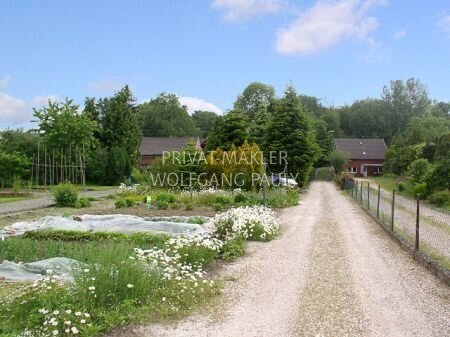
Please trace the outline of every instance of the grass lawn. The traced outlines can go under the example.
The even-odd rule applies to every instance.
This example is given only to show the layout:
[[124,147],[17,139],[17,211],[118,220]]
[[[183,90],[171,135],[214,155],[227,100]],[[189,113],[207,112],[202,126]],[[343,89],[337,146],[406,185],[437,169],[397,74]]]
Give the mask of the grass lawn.
[[[370,178],[371,182],[380,185],[382,189],[391,192],[394,190],[401,195],[408,197],[414,197],[412,190],[412,188],[405,178],[400,176],[386,176],[388,177],[383,176],[381,177],[376,177]],[[401,192],[398,189],[398,183],[400,182],[404,182],[406,186],[405,190]]]
[[0,197],[0,204],[2,203],[6,203],[11,202],[23,200],[32,199],[32,197]]

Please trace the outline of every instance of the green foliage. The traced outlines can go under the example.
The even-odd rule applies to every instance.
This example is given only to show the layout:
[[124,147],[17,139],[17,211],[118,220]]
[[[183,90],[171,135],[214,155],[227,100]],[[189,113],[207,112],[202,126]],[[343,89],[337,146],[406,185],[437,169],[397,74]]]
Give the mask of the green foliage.
[[405,183],[403,182],[399,182],[398,185],[398,190],[399,192],[403,192],[405,191],[407,187]]
[[234,198],[234,202],[236,203],[240,203],[244,202],[248,199],[246,195],[243,193],[240,192],[236,194]]
[[230,197],[222,195],[218,195],[220,196],[216,196],[214,202],[215,200],[215,204],[219,204],[226,205],[230,204],[232,201]]
[[413,191],[415,197],[420,196],[421,199],[425,198],[427,195],[427,184],[423,182],[424,183],[419,183],[413,186]]
[[208,138],[207,146],[206,147],[207,151],[211,151],[219,148],[223,150],[230,150],[234,144],[234,146],[241,146],[248,137],[247,122],[246,118],[242,112],[237,110],[234,110],[229,112],[224,116],[217,119],[214,124],[213,128]]
[[426,180],[431,168],[429,162],[425,159],[419,159],[415,160],[409,165],[408,170],[408,175],[411,180],[414,184],[422,183]]
[[220,203],[217,203],[213,204],[213,209],[217,212],[223,211],[224,209],[224,204]]
[[104,146],[98,145],[87,158],[86,163],[86,178],[88,182],[100,184],[105,184],[109,182],[109,152]]
[[30,163],[26,156],[21,154],[15,153],[9,153],[5,152],[0,149],[0,178],[1,186],[7,185],[11,186],[16,178],[22,177],[28,172]]
[[245,114],[248,120],[253,120],[258,112],[261,108],[267,109],[271,104],[273,104],[276,98],[275,95],[275,90],[273,86],[258,82],[252,82],[246,87],[241,95],[239,95],[234,105],[234,109],[241,111]]
[[176,196],[173,194],[166,192],[160,192],[156,195],[155,200],[159,202],[174,203],[176,200]]
[[335,173],[338,175],[342,172],[349,159],[349,157],[347,153],[341,151],[335,150],[329,155],[328,159],[330,164],[330,165],[334,167]]
[[116,147],[115,146],[111,148],[109,155],[108,166],[107,170],[108,174],[108,183],[113,184],[117,184],[123,181],[126,176],[130,175],[131,171],[131,164],[129,161],[128,156],[124,148]]
[[439,191],[434,193],[429,196],[429,202],[434,205],[448,209],[450,208],[450,190],[446,189],[448,190]]
[[409,144],[415,144],[427,142],[431,142],[436,143],[440,137],[442,135],[450,131],[450,119],[443,117],[436,117],[427,115],[423,117],[416,117],[412,118],[408,125],[406,130],[406,134],[407,140]]
[[245,240],[241,237],[237,237],[233,239],[226,241],[224,245],[222,247],[219,254],[220,254],[221,258],[225,260],[233,260],[245,254]]
[[55,202],[57,207],[75,207],[78,199],[78,191],[75,186],[69,183],[61,183],[53,188],[53,191],[52,191]]
[[37,151],[38,144],[39,140],[39,133],[32,131],[24,131],[20,129],[15,130],[6,130],[0,132],[0,149],[7,153],[14,154],[14,153],[21,154],[25,155],[30,162],[33,156]]
[[[96,105],[97,113],[100,118],[100,136],[103,145],[108,149],[118,148],[122,149],[127,157],[126,162],[132,165],[135,163],[138,157],[138,151],[141,139],[141,121],[138,109],[135,103],[135,99],[129,87],[125,86],[111,97],[100,99]],[[128,175],[132,170],[128,169]],[[113,157],[113,161],[118,159]]]
[[156,201],[155,204],[158,210],[165,210],[169,208],[169,202],[165,201]]
[[195,126],[193,119],[190,118],[186,106],[181,105],[177,96],[173,94],[162,93],[149,102],[144,103],[139,106],[139,110],[142,117],[143,123],[142,129],[144,136],[158,137],[181,136],[195,136],[200,134],[200,132]]
[[450,131],[443,134],[442,134],[437,143],[435,150],[435,158],[434,158],[436,161],[449,159],[450,157]]
[[127,203],[126,203],[125,199],[120,199],[116,200],[114,204],[115,206],[115,208],[123,208],[127,207]]
[[285,92],[284,96],[277,105],[268,125],[266,141],[266,150],[278,153],[286,153],[287,164],[281,161],[270,165],[271,172],[281,172],[287,168],[289,173],[299,174],[297,180],[300,186],[304,186],[311,175],[313,165],[317,158],[318,151],[318,147],[315,141],[313,127],[310,118],[304,109],[293,87],[289,86]]
[[332,181],[334,176],[334,171],[332,167],[320,167],[315,170],[315,172],[314,179],[320,181]]
[[88,115],[84,113],[79,113],[79,106],[74,104],[72,100],[67,99],[63,103],[48,101],[48,106],[40,109],[34,109],[34,117],[37,118],[38,126],[39,131],[43,140],[49,149],[58,149],[63,148],[67,154],[70,148],[72,151],[76,149],[85,149],[88,154],[96,146],[97,140],[94,136],[94,132],[98,131],[98,123],[90,119]]
[[77,208],[83,208],[90,207],[91,205],[91,203],[89,199],[85,197],[80,197],[75,203],[74,207]]
[[216,113],[208,111],[195,111],[192,115],[192,119],[197,129],[199,129],[201,133],[200,135],[202,138],[206,138],[211,131],[215,122],[219,117]]
[[450,158],[448,158],[438,162],[434,167],[430,174],[428,176],[426,180],[429,191],[438,191],[448,189],[450,189]]
[[186,205],[185,210],[188,211],[193,211],[194,209],[194,205],[191,203],[187,204]]

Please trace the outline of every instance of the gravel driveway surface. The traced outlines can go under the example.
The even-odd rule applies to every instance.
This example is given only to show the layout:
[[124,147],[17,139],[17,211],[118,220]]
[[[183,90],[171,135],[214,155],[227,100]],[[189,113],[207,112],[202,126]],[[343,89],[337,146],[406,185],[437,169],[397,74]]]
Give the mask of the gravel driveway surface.
[[349,198],[336,189],[331,183],[315,182],[303,198],[302,205],[280,211],[283,231],[277,240],[266,243],[249,242],[246,256],[224,267],[219,274],[225,281],[225,287],[217,306],[209,312],[199,313],[171,325],[154,324],[122,330],[114,336],[145,337],[177,336],[276,337],[305,336],[312,337],[339,337],[362,336],[385,337],[433,336],[440,337],[450,336],[450,290],[430,273],[416,263],[375,223]]

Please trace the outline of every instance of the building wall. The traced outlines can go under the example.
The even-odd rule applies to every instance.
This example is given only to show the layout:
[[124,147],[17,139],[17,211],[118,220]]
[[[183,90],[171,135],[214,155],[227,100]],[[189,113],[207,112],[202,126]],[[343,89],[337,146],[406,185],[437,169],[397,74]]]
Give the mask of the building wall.
[[[357,169],[357,171],[354,176],[360,177],[364,176],[364,174],[361,170],[362,165],[367,164],[379,164],[383,165],[384,164],[384,160],[375,160],[371,159],[363,160],[356,160],[350,159],[347,165],[347,168],[352,168],[352,167]],[[375,167],[368,166],[367,169],[367,176],[373,176],[380,175],[377,170],[379,168]]]
[[152,162],[158,158],[161,158],[161,156],[153,155],[149,156],[143,155],[144,156],[140,156],[140,158],[138,162],[138,167],[141,168],[145,168],[151,164]]

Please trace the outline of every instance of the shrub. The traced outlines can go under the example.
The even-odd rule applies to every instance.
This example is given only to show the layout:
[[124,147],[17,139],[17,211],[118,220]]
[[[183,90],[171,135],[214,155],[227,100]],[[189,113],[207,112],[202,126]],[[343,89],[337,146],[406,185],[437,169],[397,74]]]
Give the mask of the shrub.
[[421,199],[425,197],[426,197],[427,193],[427,187],[426,183],[420,183],[413,186],[413,192],[416,197],[420,195],[420,197]]
[[411,180],[414,184],[423,183],[426,179],[429,173],[431,167],[429,163],[426,159],[421,158],[421,159],[414,160],[408,167],[408,175]]
[[71,184],[67,183],[63,183],[58,185],[53,189],[53,196],[57,207],[74,207],[78,199],[78,192],[76,188]]
[[90,207],[91,205],[91,203],[89,199],[85,197],[81,197],[76,201],[75,206],[77,208],[81,208]]
[[405,183],[403,182],[399,182],[398,185],[398,190],[399,192],[403,192],[405,191],[407,187]]
[[450,190],[444,190],[442,191],[436,192],[432,194],[429,198],[429,202],[439,207],[441,207],[450,208]]
[[181,208],[181,204],[179,203],[173,203],[171,204],[170,205],[170,209],[176,210]]
[[157,209],[161,210],[165,210],[169,208],[169,203],[166,201],[156,201],[156,205]]
[[120,199],[116,200],[114,204],[115,204],[115,208],[123,208],[127,206],[127,204],[125,200],[126,199]]
[[174,203],[176,200],[175,194],[174,196],[173,194],[166,192],[161,192],[156,195],[156,199],[155,200],[159,202]]
[[191,204],[187,204],[185,208],[186,211],[190,211],[194,210],[194,205],[190,203]]
[[241,237],[236,237],[235,239],[229,240],[225,242],[221,249],[219,253],[221,258],[225,260],[232,260],[243,255],[245,251],[245,240]]
[[223,204],[218,203],[214,203],[216,204],[213,204],[213,207],[215,211],[220,212],[218,211],[223,211],[224,207]]
[[214,202],[216,204],[220,204],[224,205],[232,203],[231,202],[231,198],[227,196],[221,195],[217,196],[216,195]]
[[246,201],[247,199],[246,195],[242,193],[237,193],[234,198],[234,202],[237,203],[242,203]]

